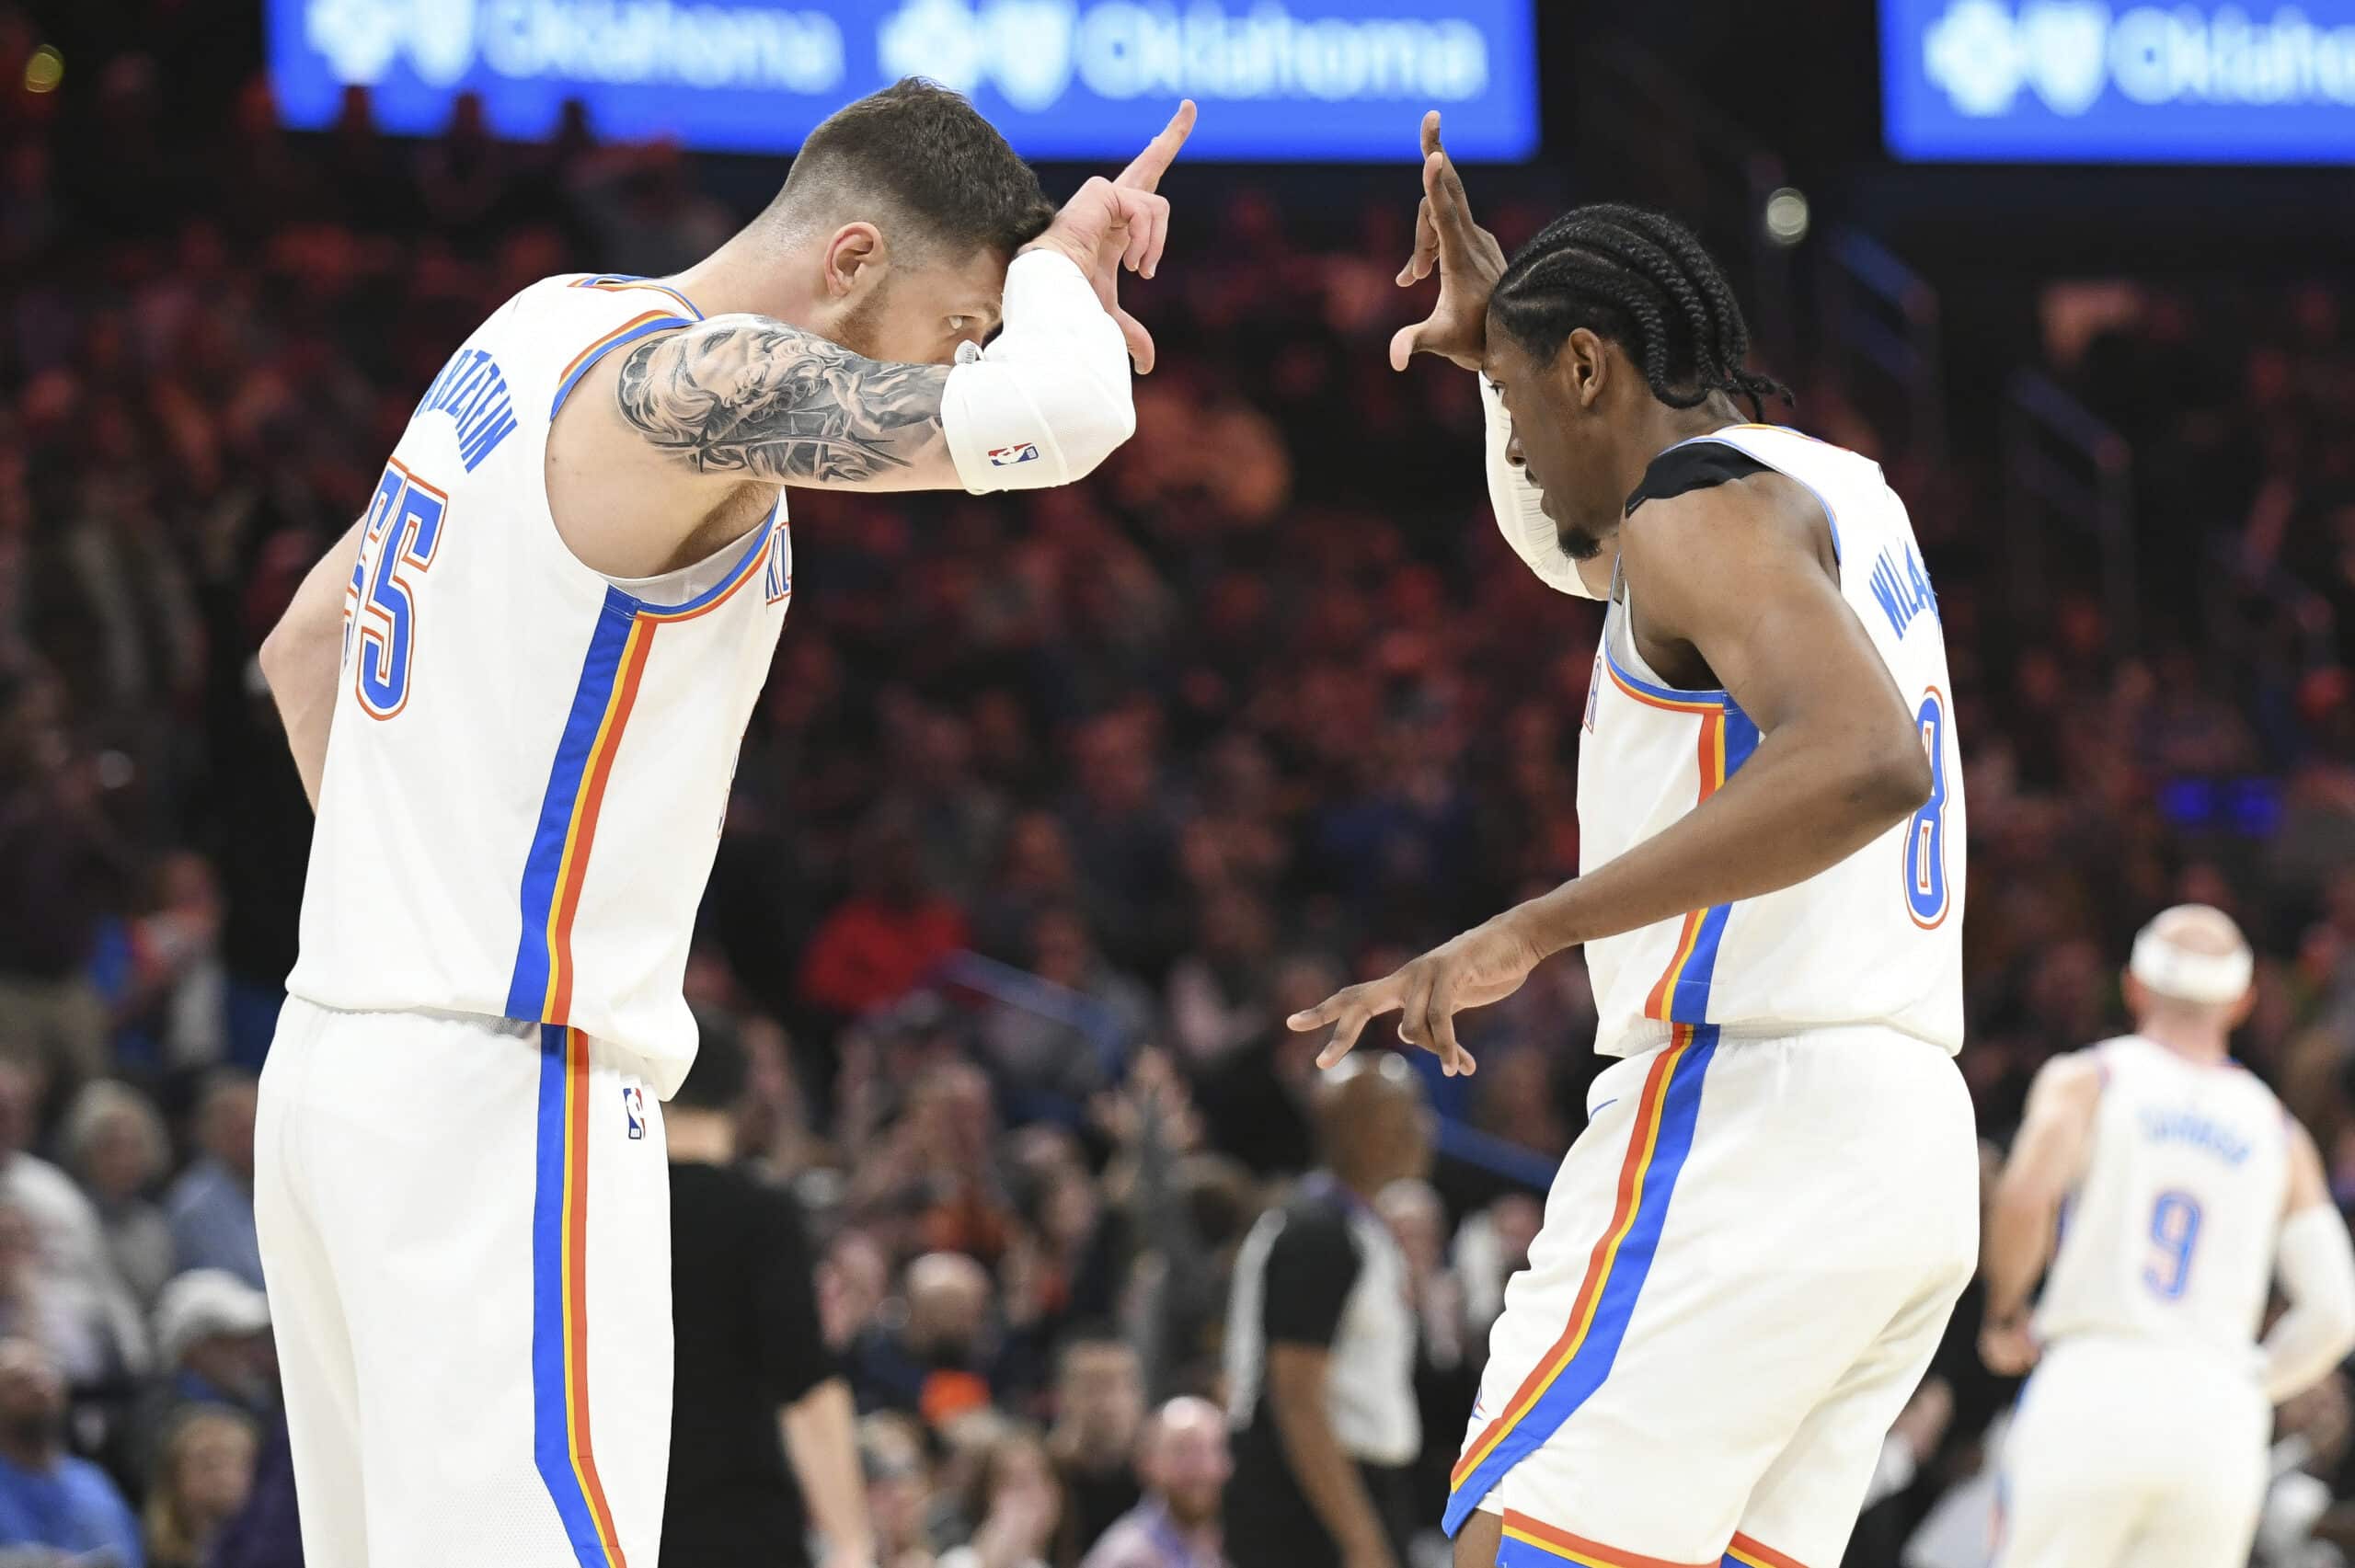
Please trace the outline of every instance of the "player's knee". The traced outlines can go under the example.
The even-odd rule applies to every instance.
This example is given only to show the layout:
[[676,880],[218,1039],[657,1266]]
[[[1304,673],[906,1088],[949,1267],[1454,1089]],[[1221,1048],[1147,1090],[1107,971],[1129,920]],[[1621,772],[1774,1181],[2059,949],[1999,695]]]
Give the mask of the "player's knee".
[[1501,1515],[1476,1510],[1464,1523],[1453,1540],[1453,1568],[1496,1568],[1501,1539]]

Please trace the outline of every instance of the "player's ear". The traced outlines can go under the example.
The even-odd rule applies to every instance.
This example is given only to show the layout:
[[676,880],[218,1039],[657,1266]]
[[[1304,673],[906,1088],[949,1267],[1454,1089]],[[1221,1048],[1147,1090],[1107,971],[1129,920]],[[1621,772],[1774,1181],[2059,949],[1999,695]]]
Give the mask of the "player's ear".
[[877,226],[862,221],[844,224],[835,232],[828,243],[823,258],[823,280],[828,299],[841,301],[877,285],[889,260],[888,246]]
[[1582,409],[1592,408],[1604,392],[1610,366],[1603,339],[1589,327],[1573,328],[1557,354],[1553,372],[1563,380],[1563,389],[1571,402]]

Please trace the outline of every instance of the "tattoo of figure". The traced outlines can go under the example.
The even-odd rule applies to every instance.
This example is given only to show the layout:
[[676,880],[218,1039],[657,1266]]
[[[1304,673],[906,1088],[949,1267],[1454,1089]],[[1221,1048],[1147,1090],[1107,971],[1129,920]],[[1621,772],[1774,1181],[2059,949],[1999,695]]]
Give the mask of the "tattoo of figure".
[[624,417],[659,448],[681,454],[705,473],[731,473],[783,483],[854,485],[871,482],[936,453],[946,462],[940,403],[949,367],[877,361],[780,322],[752,316],[722,317],[687,332],[657,336],[629,350],[620,368],[616,396]]

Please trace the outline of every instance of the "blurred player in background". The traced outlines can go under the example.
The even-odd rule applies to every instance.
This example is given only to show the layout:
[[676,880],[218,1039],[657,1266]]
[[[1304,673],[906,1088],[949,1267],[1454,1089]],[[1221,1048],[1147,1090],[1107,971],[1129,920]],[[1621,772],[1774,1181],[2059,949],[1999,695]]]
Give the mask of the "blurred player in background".
[[1440,269],[1435,312],[1394,339],[1393,365],[1427,351],[1479,372],[1489,418],[1490,497],[1508,542],[1545,582],[1608,604],[1580,744],[1580,876],[1292,1020],[1294,1029],[1338,1025],[1320,1060],[1338,1060],[1373,1016],[1398,1012],[1400,1038],[1437,1052],[1447,1072],[1472,1070],[1452,1015],[1509,996],[1545,956],[1582,944],[1600,1017],[1597,1049],[1622,1059],[1590,1088],[1590,1123],[1559,1170],[1528,1268],[1510,1283],[1444,1517],[1458,1564],[1833,1564],[1840,1560],[1890,1427],[1926,1368],[1977,1253],[1978,1166],[1970,1104],[1959,1072],[1965,820],[1941,623],[1906,510],[1870,461],[1786,429],[1742,421],[1778,384],[1745,368],[1748,330],[1721,271],[1689,233],[1660,214],[1609,205],[1570,211],[1511,259],[1473,222],[1432,114],[1424,123],[1423,204],[1403,286]]
[[794,585],[783,486],[996,489],[1059,485],[1085,475],[1132,430],[1130,367],[1150,368],[1152,342],[1114,301],[1116,274],[1158,265],[1168,208],[1154,189],[1191,127],[1190,103],[1117,181],[1091,178],[1058,214],[1029,169],[960,97],[912,80],[847,107],[812,132],[769,209],[713,255],[669,280],[559,276],[524,289],[480,326],[426,390],[362,520],[309,576],[261,657],[317,818],[294,973],[261,1090],[255,1203],[281,1357],[307,1558],[321,1564],[531,1567],[653,1562],[660,1538],[671,1399],[670,1247],[661,1102],[684,1078],[696,1042],[681,980],[744,724],[764,679]]
[[[2262,1082],[2229,1059],[2229,1036],[2254,1006],[2252,952],[2229,917],[2202,905],[2165,910],[2138,937],[2122,983],[2137,1032],[2053,1059],[2039,1073],[1992,1208],[1986,1246],[1987,1320],[1981,1348],[1991,1368],[2013,1376],[2036,1366],[2005,1443],[1998,1563],[2004,1568],[2234,1568],[2247,1562],[2267,1484],[2271,1410],[2327,1373],[2355,1345],[2355,1257],[2313,1140]],[[2257,1344],[2270,1281],[2278,1275],[2288,1307]],[[2027,1303],[2039,1274],[2046,1277],[2031,1320]]]

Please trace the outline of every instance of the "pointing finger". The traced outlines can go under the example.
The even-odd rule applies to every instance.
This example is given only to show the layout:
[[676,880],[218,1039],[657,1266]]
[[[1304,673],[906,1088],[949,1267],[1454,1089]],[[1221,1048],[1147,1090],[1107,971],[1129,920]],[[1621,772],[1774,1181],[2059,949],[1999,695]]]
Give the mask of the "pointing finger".
[[1442,119],[1440,111],[1435,109],[1425,112],[1420,124],[1420,143],[1422,151],[1426,155],[1441,150],[1441,128]]
[[1294,1013],[1286,1019],[1287,1027],[1293,1032],[1307,1032],[1335,1022],[1354,1006],[1361,987],[1352,986],[1342,989],[1314,1007]]
[[1115,184],[1149,190],[1155,189],[1191,132],[1198,113],[1193,99],[1183,99],[1166,125],[1115,179]]
[[1316,1066],[1321,1069],[1330,1068],[1345,1058],[1353,1047],[1370,1015],[1364,1012],[1353,1010],[1341,1017],[1332,1037],[1320,1051],[1316,1059]]

